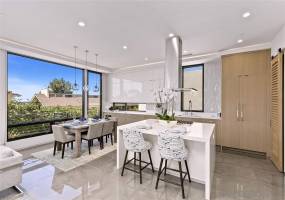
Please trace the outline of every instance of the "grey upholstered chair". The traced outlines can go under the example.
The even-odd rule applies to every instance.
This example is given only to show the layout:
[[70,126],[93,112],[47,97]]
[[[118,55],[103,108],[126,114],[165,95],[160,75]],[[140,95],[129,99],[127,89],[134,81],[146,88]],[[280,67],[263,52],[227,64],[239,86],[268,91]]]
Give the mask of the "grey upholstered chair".
[[102,137],[103,123],[98,123],[90,125],[88,131],[86,135],[82,135],[82,139],[88,141],[88,146],[89,154],[91,154],[91,145],[93,144],[93,140],[96,139],[98,139],[100,143],[100,149],[102,149],[102,139],[103,141]]
[[[111,143],[113,146],[113,137],[114,125],[114,121],[107,121],[105,122],[104,122],[102,134],[102,137],[106,137],[106,142],[107,144],[107,140],[110,135],[111,139]],[[103,142],[103,146],[104,148],[104,144]]]
[[[146,168],[149,165],[151,165],[154,174],[154,170],[150,152],[152,145],[150,142],[144,140],[143,136],[139,129],[133,128],[131,129],[127,129],[123,130],[123,138],[125,149],[126,147],[126,152],[123,166],[121,174],[122,177],[125,169],[127,169],[135,172],[140,174],[140,184],[142,184],[142,170]],[[136,165],[136,161],[140,161],[139,162],[139,172],[136,171],[132,169],[127,168],[126,165],[133,160],[134,160],[134,165]],[[149,156],[150,161],[149,163],[141,160],[141,153],[147,151]],[[127,160],[129,151],[134,152],[134,158],[128,161]],[[136,153],[140,154],[139,155],[139,159],[137,160],[136,157]],[[141,165],[142,162],[146,164],[143,168]]]
[[55,139],[54,144],[54,150],[53,154],[54,156],[56,152],[56,148],[58,144],[61,144],[62,146],[62,159],[64,158],[65,144],[67,144],[71,143],[71,147],[73,150],[73,142],[75,141],[75,137],[72,135],[68,135],[62,126],[56,125],[52,125],[52,129],[54,138]]
[[[166,173],[167,169],[181,173],[180,174],[180,178],[182,193],[182,197],[185,198],[184,189],[184,180],[187,174],[190,183],[192,181],[191,180],[187,162],[188,152],[187,148],[185,146],[184,142],[183,135],[176,133],[172,133],[167,131],[159,133],[158,142],[159,150],[161,158],[158,174],[155,189],[159,188],[158,187],[159,180],[163,180],[164,179],[160,179],[160,176],[163,172],[164,170],[164,175],[166,175]],[[179,170],[174,169],[170,168],[167,168],[167,161],[170,160],[177,161],[179,166]],[[186,172],[183,172],[181,162],[185,162]],[[163,162],[165,159],[165,165],[163,169],[162,168]]]

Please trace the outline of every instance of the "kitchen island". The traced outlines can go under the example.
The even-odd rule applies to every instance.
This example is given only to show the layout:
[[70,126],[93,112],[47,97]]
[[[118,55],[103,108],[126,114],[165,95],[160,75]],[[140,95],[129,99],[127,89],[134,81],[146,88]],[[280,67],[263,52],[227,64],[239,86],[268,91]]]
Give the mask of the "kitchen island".
[[[188,159],[187,159],[189,167],[191,177],[192,181],[200,183],[205,185],[205,199],[210,200],[211,188],[215,166],[215,156],[216,152],[215,141],[215,124],[209,123],[199,123],[195,122],[192,124],[187,126],[187,133],[183,135],[186,147],[189,151]],[[158,149],[157,139],[159,132],[164,128],[158,123],[152,123],[152,128],[147,130],[145,129],[141,129],[145,139],[151,142],[153,146],[151,150],[151,154],[153,162],[154,168],[158,170],[160,159],[160,155]],[[124,156],[126,151],[124,146],[122,133],[125,128],[132,128],[141,125],[149,125],[151,121],[149,120],[145,120],[136,122],[120,126],[118,126],[117,133],[118,142],[117,145],[117,168],[122,168],[124,160]],[[177,162],[169,162],[169,166],[173,168],[178,168]],[[147,153],[142,155],[142,160],[148,161]],[[130,160],[133,155],[129,155]]]

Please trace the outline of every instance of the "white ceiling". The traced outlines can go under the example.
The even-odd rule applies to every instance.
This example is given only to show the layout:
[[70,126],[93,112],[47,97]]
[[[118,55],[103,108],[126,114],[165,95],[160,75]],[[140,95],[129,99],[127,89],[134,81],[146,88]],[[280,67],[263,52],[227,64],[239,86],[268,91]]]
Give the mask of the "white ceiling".
[[[99,52],[98,64],[112,68],[125,67],[163,60],[165,55],[165,39],[170,32],[180,35],[183,41],[183,49],[195,54],[205,53],[243,46],[267,42],[271,41],[276,33],[280,30],[285,21],[284,13],[285,7],[285,1],[230,0],[186,1],[175,0],[171,1],[114,1],[60,0],[33,0],[0,0],[0,16],[1,28],[0,37],[24,43],[69,56],[73,56],[73,45],[79,45],[79,57],[84,59],[84,49],[91,50],[90,61],[95,62],[94,52]],[[247,20],[240,16],[247,10],[253,14]],[[77,26],[77,22],[82,20],[87,24],[83,29]],[[241,45],[236,42],[241,36],[244,41]],[[122,45],[127,45],[129,49],[123,50]],[[144,61],[145,57],[149,57],[149,61]]]

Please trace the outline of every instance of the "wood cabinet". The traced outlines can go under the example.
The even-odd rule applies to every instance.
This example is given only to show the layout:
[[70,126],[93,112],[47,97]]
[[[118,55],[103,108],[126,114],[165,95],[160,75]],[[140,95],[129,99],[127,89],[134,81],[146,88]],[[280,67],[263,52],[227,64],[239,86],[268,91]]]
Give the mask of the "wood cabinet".
[[221,141],[223,146],[268,153],[270,149],[268,145],[269,133],[269,125],[270,121],[269,112],[269,91],[270,85],[269,81],[270,75],[270,50],[263,50],[261,51],[251,52],[222,56],[222,122]]

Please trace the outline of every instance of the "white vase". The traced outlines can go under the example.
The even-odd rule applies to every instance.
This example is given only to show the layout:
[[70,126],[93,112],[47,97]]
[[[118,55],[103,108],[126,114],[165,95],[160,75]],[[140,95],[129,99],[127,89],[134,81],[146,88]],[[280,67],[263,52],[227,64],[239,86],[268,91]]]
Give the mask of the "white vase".
[[163,120],[159,120],[159,124],[163,126],[169,127],[169,128],[174,126],[177,125],[177,121],[171,121]]

